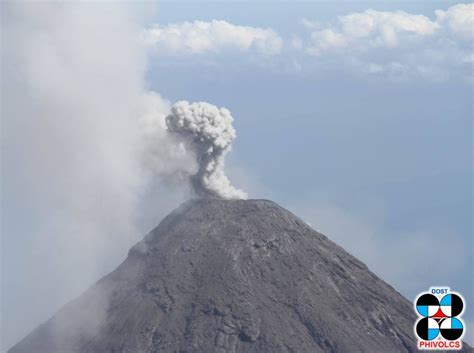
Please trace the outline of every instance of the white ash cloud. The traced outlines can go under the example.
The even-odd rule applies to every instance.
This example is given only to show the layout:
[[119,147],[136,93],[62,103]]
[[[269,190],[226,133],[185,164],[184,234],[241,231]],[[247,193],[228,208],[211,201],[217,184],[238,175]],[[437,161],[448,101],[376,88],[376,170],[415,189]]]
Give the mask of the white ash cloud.
[[191,183],[197,195],[205,197],[216,197],[240,199],[248,197],[245,192],[232,186],[224,171],[225,159],[226,154],[230,151],[232,142],[237,135],[232,125],[233,119],[229,110],[217,107],[209,103],[201,102],[191,104],[186,101],[181,101],[174,104],[171,108],[171,114],[167,116],[166,123],[169,131],[182,138],[195,153],[196,160],[199,166],[196,174],[191,177]]

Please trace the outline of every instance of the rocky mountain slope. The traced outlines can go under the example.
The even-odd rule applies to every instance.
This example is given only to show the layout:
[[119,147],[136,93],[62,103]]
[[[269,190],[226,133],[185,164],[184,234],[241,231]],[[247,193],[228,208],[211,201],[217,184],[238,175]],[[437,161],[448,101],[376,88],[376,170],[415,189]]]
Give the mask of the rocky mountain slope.
[[[271,201],[202,199],[187,202],[168,216],[140,242],[131,249],[127,258],[117,269],[108,275],[11,349],[9,353],[67,353],[72,352],[109,353],[234,353],[254,352],[271,353],[287,352],[302,353],[333,352],[416,352],[413,326],[416,318],[412,303],[375,275],[361,262],[295,216]],[[473,351],[465,344],[465,352]]]

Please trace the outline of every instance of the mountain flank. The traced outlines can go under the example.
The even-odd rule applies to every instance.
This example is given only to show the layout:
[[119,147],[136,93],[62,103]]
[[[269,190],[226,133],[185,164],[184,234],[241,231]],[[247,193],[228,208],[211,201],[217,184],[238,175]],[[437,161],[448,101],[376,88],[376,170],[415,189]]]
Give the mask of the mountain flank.
[[[140,242],[131,249],[127,258],[119,267],[61,310],[11,349],[9,353],[261,353],[375,352],[417,352],[413,326],[416,319],[412,303],[373,273],[360,261],[291,213],[273,202],[265,200],[240,200],[200,199],[187,202],[170,214]],[[464,352],[474,351],[464,343]]]

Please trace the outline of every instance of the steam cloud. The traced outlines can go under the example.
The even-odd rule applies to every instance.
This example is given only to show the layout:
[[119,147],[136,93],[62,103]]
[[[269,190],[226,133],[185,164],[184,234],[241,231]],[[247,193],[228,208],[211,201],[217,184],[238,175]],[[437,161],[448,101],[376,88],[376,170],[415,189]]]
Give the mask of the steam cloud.
[[[61,306],[113,268],[122,260],[131,246],[163,216],[185,199],[190,177],[200,196],[243,197],[244,193],[233,188],[223,172],[224,158],[235,135],[229,111],[202,103],[186,107],[180,102],[171,110],[171,104],[156,93],[146,91],[147,50],[139,39],[148,5],[129,7],[128,3],[103,3],[90,6],[85,3],[67,2],[63,3],[3,2],[0,6],[2,41],[2,74],[0,78],[2,94],[2,132],[1,145],[2,179],[2,244],[7,251],[2,252],[2,279],[3,285],[2,302],[9,304],[2,307],[0,351],[6,350]],[[100,307],[92,309],[85,322],[75,323],[88,331],[100,323],[107,305],[101,302]],[[34,301],[27,300],[32,292],[38,293]],[[67,327],[72,323],[61,320],[60,325]],[[182,120],[167,119],[170,113]]]
[[230,151],[232,142],[237,135],[232,125],[233,119],[229,110],[217,107],[206,102],[190,103],[186,101],[181,101],[174,104],[171,108],[171,114],[166,117],[166,124],[169,131],[178,135],[194,150],[198,166],[197,173],[191,177],[192,186],[197,195],[204,197],[213,197],[238,199],[248,197],[245,192],[232,186],[224,172],[225,156]]

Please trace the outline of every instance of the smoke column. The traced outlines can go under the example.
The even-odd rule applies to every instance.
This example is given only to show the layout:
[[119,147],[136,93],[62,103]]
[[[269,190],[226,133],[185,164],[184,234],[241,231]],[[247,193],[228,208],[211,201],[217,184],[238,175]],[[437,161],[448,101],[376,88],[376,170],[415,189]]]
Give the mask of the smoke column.
[[180,101],[171,106],[171,114],[166,117],[166,124],[169,131],[178,135],[194,150],[198,167],[197,173],[190,178],[194,191],[198,196],[236,199],[247,198],[246,192],[233,187],[224,172],[225,156],[230,151],[232,142],[237,135],[232,125],[233,119],[229,110],[217,107],[209,103],[201,102],[191,104],[186,101]]

